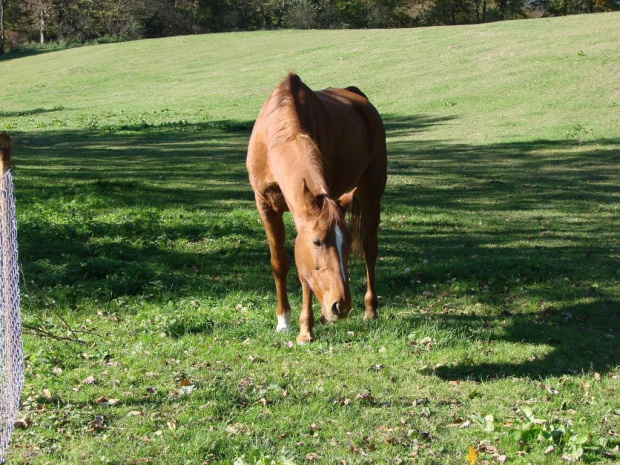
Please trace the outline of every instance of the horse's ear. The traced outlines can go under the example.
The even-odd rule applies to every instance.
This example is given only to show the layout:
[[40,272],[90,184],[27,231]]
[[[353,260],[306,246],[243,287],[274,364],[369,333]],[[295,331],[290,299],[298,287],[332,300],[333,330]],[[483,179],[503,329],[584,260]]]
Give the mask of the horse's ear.
[[310,212],[314,212],[317,210],[321,210],[323,206],[324,198],[325,200],[325,195],[315,195],[308,187],[305,178],[303,180],[303,192],[306,209]]
[[337,202],[340,208],[344,211],[346,211],[351,204],[354,198],[355,193],[357,189],[357,187],[355,188],[349,192],[342,195],[340,197]]

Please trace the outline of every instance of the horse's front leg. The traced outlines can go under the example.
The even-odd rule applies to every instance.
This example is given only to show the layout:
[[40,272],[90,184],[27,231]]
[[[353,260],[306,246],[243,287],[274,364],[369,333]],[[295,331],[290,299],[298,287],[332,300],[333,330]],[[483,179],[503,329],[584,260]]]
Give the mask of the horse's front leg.
[[266,202],[257,195],[256,202],[266,233],[269,245],[271,256],[271,264],[275,282],[277,303],[276,311],[277,319],[277,323],[276,332],[286,331],[290,329],[290,306],[287,295],[286,286],[287,275],[289,267],[288,257],[285,250],[285,229],[283,219],[283,213],[273,210],[270,204]]
[[314,318],[312,308],[312,292],[308,283],[302,278],[300,278],[302,286],[302,306],[300,316],[300,333],[297,337],[296,340],[298,344],[305,344],[314,341],[313,332]]

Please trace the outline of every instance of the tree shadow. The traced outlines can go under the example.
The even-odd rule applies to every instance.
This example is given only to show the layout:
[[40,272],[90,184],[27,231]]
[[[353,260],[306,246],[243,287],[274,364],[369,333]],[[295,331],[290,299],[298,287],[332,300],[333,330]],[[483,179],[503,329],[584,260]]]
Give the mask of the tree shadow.
[[60,106],[59,107],[49,108],[37,108],[29,110],[17,111],[0,111],[0,118],[5,117],[12,117],[31,116],[61,111],[67,108]]
[[[437,141],[394,140],[389,146],[389,184],[384,197],[384,209],[394,217],[400,211],[408,213],[384,223],[380,232],[381,242],[391,246],[384,248],[383,258],[390,266],[379,280],[381,294],[414,300],[424,293],[433,296],[433,286],[444,290],[445,298],[436,295],[428,300],[443,301],[443,310],[402,318],[403,327],[412,329],[428,318],[444,329],[457,330],[466,326],[491,329],[493,340],[546,346],[545,355],[511,363],[475,362],[470,356],[428,372],[447,380],[521,376],[538,377],[595,370],[603,374],[620,364],[620,348],[616,339],[620,333],[620,306],[617,295],[604,290],[617,282],[620,259],[616,249],[620,243],[615,225],[620,221],[617,207],[620,196],[620,138],[587,140],[540,140],[475,146]],[[448,306],[459,298],[475,299],[486,310],[471,314],[461,314]],[[518,302],[523,297],[538,304],[538,312],[523,311]],[[452,282],[460,286],[461,290],[453,291]],[[493,332],[493,323],[502,328]]]
[[[199,292],[207,287],[213,297],[225,295],[233,288],[254,288],[249,279],[262,282],[266,252],[260,252],[254,243],[265,240],[260,221],[246,222],[241,212],[253,209],[253,196],[248,185],[244,162],[248,136],[252,122],[232,121],[216,121],[207,123],[171,125],[141,129],[123,128],[113,135],[95,131],[61,130],[28,134],[14,133],[15,178],[21,263],[27,280],[34,280],[39,287],[61,289],[63,298],[70,302],[85,298],[107,300],[125,296],[143,296],[154,299],[164,292],[175,292],[180,296]],[[201,254],[174,249],[177,241],[196,245]],[[166,222],[163,218],[173,216],[179,219]],[[206,221],[207,215],[219,221]],[[239,211],[240,218],[230,214]]]
[[[593,369],[603,373],[620,363],[617,344],[620,310],[613,294],[594,285],[616,281],[620,265],[617,227],[620,195],[620,139],[574,140],[547,140],[480,145],[457,144],[435,140],[420,140],[414,136],[451,121],[453,117],[387,115],[389,183],[383,201],[385,216],[380,231],[379,293],[396,303],[398,297],[418,299],[433,285],[441,287],[448,281],[461,285],[455,296],[475,298],[492,312],[469,315],[441,312],[423,316],[441,326],[455,330],[469,325],[485,327],[501,321],[503,330],[493,335],[494,340],[550,346],[546,354],[534,360],[500,364],[463,360],[434,371],[444,379],[490,378],[497,376],[539,376]],[[33,133],[14,133],[15,177],[21,262],[26,278],[61,295],[68,306],[77,306],[81,298],[104,302],[129,295],[158,300],[164,292],[178,297],[204,295],[221,300],[233,290],[273,292],[268,249],[249,185],[244,160],[252,121],[221,121],[198,124],[114,128],[113,132],[63,129]],[[525,313],[515,306],[521,289],[540,303],[540,313]],[[399,317],[402,328],[418,327],[422,317]],[[174,248],[177,241],[197,245],[192,253]]]
[[[620,361],[620,346],[617,339],[620,329],[620,322],[617,302],[603,293],[592,291],[588,302],[568,301],[560,308],[552,308],[540,311],[537,315],[515,315],[510,317],[502,335],[495,336],[492,341],[486,341],[486,350],[493,351],[492,346],[498,342],[504,341],[516,344],[528,344],[544,348],[546,354],[542,355],[533,354],[529,359],[521,361],[497,363],[490,362],[476,363],[466,359],[455,364],[438,367],[431,372],[445,380],[470,379],[480,380],[511,377],[525,377],[536,378],[568,374],[575,375],[598,372],[603,374],[616,367]],[[481,316],[449,316],[442,318],[443,324],[454,325],[462,325],[465,318],[469,325],[487,326],[497,321],[497,317]]]

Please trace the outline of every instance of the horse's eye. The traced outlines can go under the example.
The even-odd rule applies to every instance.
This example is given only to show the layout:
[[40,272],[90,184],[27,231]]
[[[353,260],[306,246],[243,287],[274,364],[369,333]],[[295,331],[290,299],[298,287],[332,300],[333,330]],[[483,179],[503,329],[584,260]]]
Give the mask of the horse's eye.
[[314,246],[318,247],[322,247],[323,246],[323,242],[321,240],[317,239],[313,240],[313,242]]

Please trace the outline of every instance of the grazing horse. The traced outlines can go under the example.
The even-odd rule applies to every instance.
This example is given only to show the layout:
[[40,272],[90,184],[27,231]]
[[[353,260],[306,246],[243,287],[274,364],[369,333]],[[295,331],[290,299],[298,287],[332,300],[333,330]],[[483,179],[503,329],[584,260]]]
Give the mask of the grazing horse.
[[[284,211],[291,211],[297,232],[295,243],[295,260],[302,287],[303,299],[297,343],[303,344],[313,340],[312,292],[321,304],[322,319],[333,322],[346,318],[352,308],[347,269],[354,234],[361,234],[367,274],[367,290],[365,296],[365,320],[377,319],[377,296],[375,288],[375,268],[378,252],[377,234],[380,218],[380,201],[386,185],[387,169],[385,130],[379,113],[360,90],[354,87],[313,91],[295,74],[291,73],[278,85],[265,102],[256,120],[249,143],[246,163],[258,210],[265,228],[270,249],[277,299],[277,331],[289,330],[290,326],[290,308],[286,288],[288,262],[285,245]],[[352,234],[345,221],[345,212],[350,205],[352,210]]]

